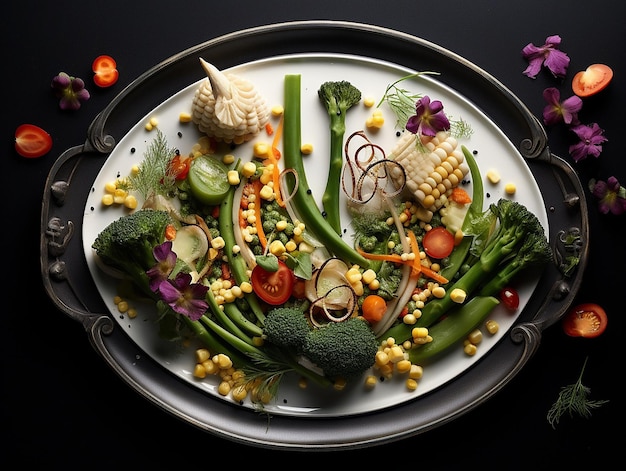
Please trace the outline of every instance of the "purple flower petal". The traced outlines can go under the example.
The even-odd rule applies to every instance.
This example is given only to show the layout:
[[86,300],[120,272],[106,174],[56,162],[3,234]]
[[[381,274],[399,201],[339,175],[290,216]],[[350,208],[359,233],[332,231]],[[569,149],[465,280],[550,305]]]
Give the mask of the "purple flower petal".
[[596,122],[589,125],[580,124],[570,128],[578,137],[581,141],[569,147],[569,152],[573,159],[577,162],[584,159],[589,156],[598,158],[602,150],[602,143],[606,142],[607,138],[603,136],[604,130],[599,127]]
[[555,77],[565,77],[570,60],[566,54],[558,49],[562,39],[557,34],[546,38],[544,46],[538,47],[531,43],[525,46],[522,50],[522,56],[530,63],[522,74],[534,79],[540,71],[542,66],[545,65]]
[[174,280],[166,280],[161,282],[158,289],[162,299],[165,302],[176,312],[186,316],[195,321],[199,319],[205,313],[208,308],[208,304],[205,299],[208,287],[198,283],[191,283],[192,278],[190,274],[186,273],[178,273]]
[[603,214],[608,214],[609,212],[615,215],[620,215],[626,212],[626,189],[622,188],[618,180],[612,175],[606,182],[599,180],[600,181],[591,180],[589,184],[592,194],[598,201],[598,209]]
[[543,117],[545,125],[553,125],[562,122],[566,124],[579,124],[577,113],[582,107],[582,99],[575,95],[570,97],[562,102],[560,102],[560,94],[559,90],[553,87],[544,89],[543,96],[547,104],[543,111]]

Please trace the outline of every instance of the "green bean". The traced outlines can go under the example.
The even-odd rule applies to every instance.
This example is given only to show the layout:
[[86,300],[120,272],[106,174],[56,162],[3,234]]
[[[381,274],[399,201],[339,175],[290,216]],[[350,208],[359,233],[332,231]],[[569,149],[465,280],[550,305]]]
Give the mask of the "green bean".
[[[313,196],[307,181],[301,151],[301,75],[286,75],[284,86],[285,94],[284,99],[283,150],[285,167],[293,169],[297,175],[297,188],[293,196],[293,202],[296,209],[303,219],[307,229],[311,231],[337,257],[350,264],[356,264],[363,268],[367,268],[370,262],[366,259],[344,241],[334,230],[322,214]],[[291,174],[286,174],[289,193],[293,193],[296,185],[296,177]]]
[[451,312],[443,319],[429,328],[429,334],[432,338],[432,341],[423,345],[413,348],[408,352],[409,360],[414,364],[420,365],[426,363],[446,351],[451,347],[462,342],[465,337],[483,322],[488,315],[500,303],[497,298],[490,296],[475,296],[470,301]]

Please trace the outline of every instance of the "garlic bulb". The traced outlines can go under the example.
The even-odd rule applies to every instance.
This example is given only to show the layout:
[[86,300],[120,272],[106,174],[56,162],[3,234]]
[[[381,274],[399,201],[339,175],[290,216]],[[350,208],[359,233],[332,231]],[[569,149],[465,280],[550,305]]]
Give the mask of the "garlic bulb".
[[270,111],[264,99],[252,83],[234,74],[223,73],[214,66],[200,58],[201,63],[207,75],[196,91],[193,99],[192,120],[198,126],[200,130],[218,141],[229,143],[239,144],[250,140],[262,130],[269,121]]

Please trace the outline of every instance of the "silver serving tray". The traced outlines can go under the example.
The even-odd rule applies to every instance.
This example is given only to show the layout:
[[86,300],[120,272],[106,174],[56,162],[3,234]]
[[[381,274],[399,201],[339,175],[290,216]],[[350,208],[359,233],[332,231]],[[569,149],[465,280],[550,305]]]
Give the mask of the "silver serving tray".
[[[53,165],[46,181],[41,212],[41,270],[46,291],[59,310],[83,325],[94,348],[122,379],[141,395],[159,407],[199,429],[245,444],[279,449],[322,450],[363,447],[395,441],[422,433],[449,422],[487,400],[511,380],[525,365],[540,345],[543,330],[558,321],[570,306],[580,286],[587,261],[589,233],[584,189],[571,166],[550,151],[545,131],[539,121],[514,94],[488,73],[458,55],[425,40],[400,32],[375,26],[341,21],[301,21],[256,27],[218,37],[177,54],[145,72],[115,97],[91,124],[84,144],[67,149]],[[526,161],[541,190],[549,220],[549,239],[554,250],[555,262],[544,270],[535,292],[507,336],[471,368],[431,393],[393,407],[367,414],[330,418],[275,416],[268,421],[268,416],[214,398],[174,376],[143,351],[120,329],[102,300],[89,272],[80,237],[86,200],[94,179],[116,144],[142,117],[181,89],[203,78],[197,59],[202,56],[220,69],[281,54],[320,52],[354,54],[396,63],[415,70],[435,70],[441,73],[438,80],[479,105],[482,111],[499,126]],[[574,271],[563,270],[567,256],[576,256],[580,260]],[[567,235],[574,235],[577,244],[563,244]]]

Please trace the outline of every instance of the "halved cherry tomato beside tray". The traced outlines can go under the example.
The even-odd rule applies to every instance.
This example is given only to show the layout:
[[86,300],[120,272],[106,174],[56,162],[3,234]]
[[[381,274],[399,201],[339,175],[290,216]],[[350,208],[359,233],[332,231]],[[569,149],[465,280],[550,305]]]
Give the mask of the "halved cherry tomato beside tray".
[[594,338],[599,336],[606,330],[608,319],[605,310],[600,306],[594,303],[582,303],[570,309],[562,320],[562,327],[566,334],[572,337]]
[[581,97],[587,97],[599,92],[607,87],[613,76],[613,71],[609,66],[602,64],[592,64],[584,71],[577,72],[572,81],[572,88],[575,94]]
[[95,84],[100,87],[104,88],[109,87],[116,83],[119,77],[116,61],[111,57],[107,55],[100,55],[92,62],[92,69],[95,74],[93,78]]
[[50,134],[43,129],[35,125],[29,124],[22,124],[16,129],[15,136],[15,148],[19,155],[28,158],[36,158],[41,157],[50,151],[53,143]]

